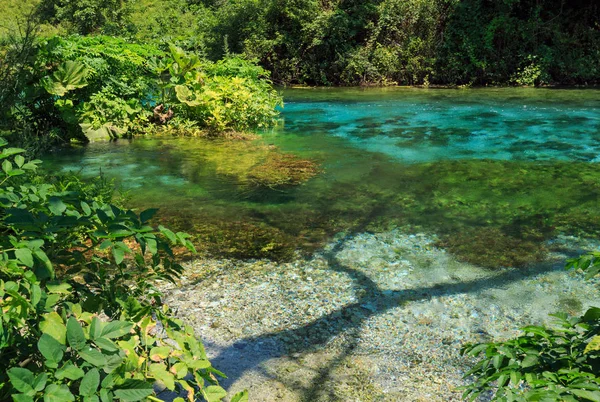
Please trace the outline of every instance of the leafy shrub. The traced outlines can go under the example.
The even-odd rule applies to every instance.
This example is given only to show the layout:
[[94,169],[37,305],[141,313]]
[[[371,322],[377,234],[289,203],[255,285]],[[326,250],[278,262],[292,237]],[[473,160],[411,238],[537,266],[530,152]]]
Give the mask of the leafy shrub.
[[[267,127],[275,123],[277,114],[275,107],[281,103],[281,98],[271,87],[266,71],[249,61],[233,58],[214,63],[201,60],[197,55],[188,54],[175,47],[169,55],[153,45],[140,45],[128,43],[121,39],[100,36],[94,37],[73,36],[68,38],[52,37],[27,45],[30,56],[10,68],[7,81],[18,87],[17,96],[12,96],[8,88],[0,88],[9,107],[5,108],[6,117],[3,123],[7,131],[14,133],[23,142],[43,143],[39,138],[48,138],[53,142],[65,143],[73,139],[84,141],[156,132],[154,125],[163,125],[172,117],[176,117],[180,127],[188,125],[217,132],[225,130],[247,130]],[[165,111],[169,118],[156,117],[156,106]]]
[[266,72],[247,61],[237,58],[229,58],[214,64],[208,63],[203,65],[197,57],[187,54],[178,48],[171,46],[173,61],[168,67],[170,74],[170,82],[174,90],[174,96],[171,100],[176,111],[182,113],[191,120],[199,121],[210,130],[218,132],[228,130],[248,130],[254,128],[265,128],[275,124],[277,113],[275,107],[282,104],[281,98],[265,79],[261,78]]
[[[1,153],[0,194],[0,348],[3,358],[0,364],[0,398],[4,400],[10,396],[17,401],[93,401],[158,399],[153,396],[158,386],[186,395],[187,400],[219,401],[225,396],[225,391],[219,387],[216,376],[223,376],[207,359],[203,348],[191,329],[175,318],[161,301],[161,294],[154,284],[155,279],[174,281],[183,269],[176,261],[172,245],[195,251],[185,233],[174,233],[164,227],[154,228],[148,224],[156,210],[147,210],[138,215],[105,202],[106,193],[92,191],[77,181],[50,183],[34,173],[40,161],[26,161],[20,148],[4,148]],[[232,399],[239,402],[248,396],[243,392]]]
[[[570,317],[565,313],[555,313],[556,323],[555,327],[529,326],[523,328],[523,335],[511,340],[473,345],[466,345],[461,353],[480,358],[479,362],[465,376],[474,376],[474,382],[465,387],[464,397],[473,400],[485,393],[493,393],[493,400],[504,401],[600,401],[600,308],[592,307],[582,317]],[[600,252],[569,261],[568,267],[586,270],[586,280],[596,276],[600,271]]]

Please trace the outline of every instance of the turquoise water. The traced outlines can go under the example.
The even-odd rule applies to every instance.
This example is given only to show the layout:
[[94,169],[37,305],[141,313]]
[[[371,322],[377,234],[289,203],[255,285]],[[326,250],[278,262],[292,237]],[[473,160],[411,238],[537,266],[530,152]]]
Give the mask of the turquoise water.
[[[212,253],[243,257],[288,258],[294,250],[312,251],[340,231],[377,231],[399,226],[408,232],[422,231],[439,237],[439,244],[467,261],[486,266],[522,265],[541,259],[553,237],[561,233],[594,238],[600,231],[600,168],[600,90],[494,89],[453,90],[445,89],[286,89],[281,126],[261,134],[261,139],[253,142],[223,142],[186,138],[147,138],[95,144],[50,156],[46,162],[55,171],[77,171],[88,177],[101,174],[114,179],[128,194],[128,204],[134,207],[160,206],[162,220],[196,234],[198,243]],[[322,172],[302,185],[274,189],[257,186],[247,177],[251,169],[272,158],[273,153],[288,153],[317,162]]]

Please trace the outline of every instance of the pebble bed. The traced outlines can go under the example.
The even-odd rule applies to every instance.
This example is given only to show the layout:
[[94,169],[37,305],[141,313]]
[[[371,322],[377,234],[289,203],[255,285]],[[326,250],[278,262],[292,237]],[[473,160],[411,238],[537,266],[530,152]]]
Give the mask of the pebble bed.
[[561,237],[551,241],[553,250],[545,262],[529,268],[488,270],[459,262],[448,253],[434,246],[435,238],[424,234],[408,234],[399,229],[377,234],[365,233],[349,237],[341,235],[323,250],[309,258],[298,258],[292,262],[250,261],[199,259],[189,263],[179,285],[164,285],[167,303],[196,330],[203,340],[212,363],[230,377],[221,383],[232,393],[248,388],[253,401],[460,401],[462,378],[470,362],[458,353],[463,343],[505,339],[517,335],[521,326],[550,322],[549,314],[560,310],[579,314],[598,298],[596,283],[584,282],[581,275],[564,269],[566,255],[560,250],[589,250],[598,248],[597,244],[570,237]]

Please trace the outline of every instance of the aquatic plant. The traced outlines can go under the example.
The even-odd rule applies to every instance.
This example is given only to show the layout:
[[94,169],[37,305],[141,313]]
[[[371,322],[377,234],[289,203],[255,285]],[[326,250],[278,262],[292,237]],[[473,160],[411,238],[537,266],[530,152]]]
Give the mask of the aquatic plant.
[[250,182],[256,185],[274,189],[287,186],[292,186],[302,184],[319,173],[318,166],[315,162],[308,160],[304,160],[290,154],[281,154],[275,153],[267,158],[263,163],[253,167],[248,173],[248,178]]

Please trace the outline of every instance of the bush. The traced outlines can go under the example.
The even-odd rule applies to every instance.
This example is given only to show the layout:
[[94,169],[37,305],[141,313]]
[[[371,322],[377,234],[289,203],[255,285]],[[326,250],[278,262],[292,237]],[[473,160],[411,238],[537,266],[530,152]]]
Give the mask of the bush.
[[16,88],[16,96],[0,84],[0,93],[6,101],[4,128],[18,137],[16,142],[39,144],[66,143],[73,139],[82,141],[113,138],[155,132],[154,127],[164,125],[173,117],[177,117],[179,127],[185,126],[187,120],[192,127],[219,132],[225,130],[250,130],[275,125],[277,113],[275,107],[281,104],[281,97],[272,89],[265,70],[248,61],[233,57],[214,63],[202,60],[196,55],[188,54],[177,48],[168,54],[152,45],[140,45],[128,43],[121,39],[100,36],[94,37],[73,36],[68,38],[54,37],[27,44],[30,56],[8,67],[7,82]]
[[[2,170],[0,174],[0,348],[3,358],[0,364],[0,399],[5,400],[11,396],[16,401],[92,401],[157,399],[153,396],[158,387],[184,394],[188,400],[219,401],[225,396],[225,391],[219,387],[216,376],[224,376],[207,361],[203,347],[189,327],[173,317],[168,307],[162,304],[160,291],[153,285],[156,279],[174,281],[183,269],[175,260],[174,246],[195,251],[185,233],[175,233],[163,227],[154,228],[149,223],[157,210],[145,210],[140,215],[105,202],[108,195],[101,186],[97,191],[76,180],[51,182],[34,173],[40,161],[27,161],[20,155],[24,150],[4,147],[0,156]],[[237,401],[246,400],[243,392],[232,399]]]
[[[473,400],[485,393],[491,393],[494,401],[600,401],[600,308],[592,307],[582,317],[570,317],[565,313],[554,314],[556,325],[552,327],[530,326],[523,328],[524,334],[517,338],[502,342],[496,342],[465,346],[462,350],[463,354],[480,358],[479,362],[467,373],[466,377],[474,376],[474,382],[465,387],[464,397]],[[584,269],[588,280],[600,273],[600,253],[596,253],[569,261],[568,268]]]

